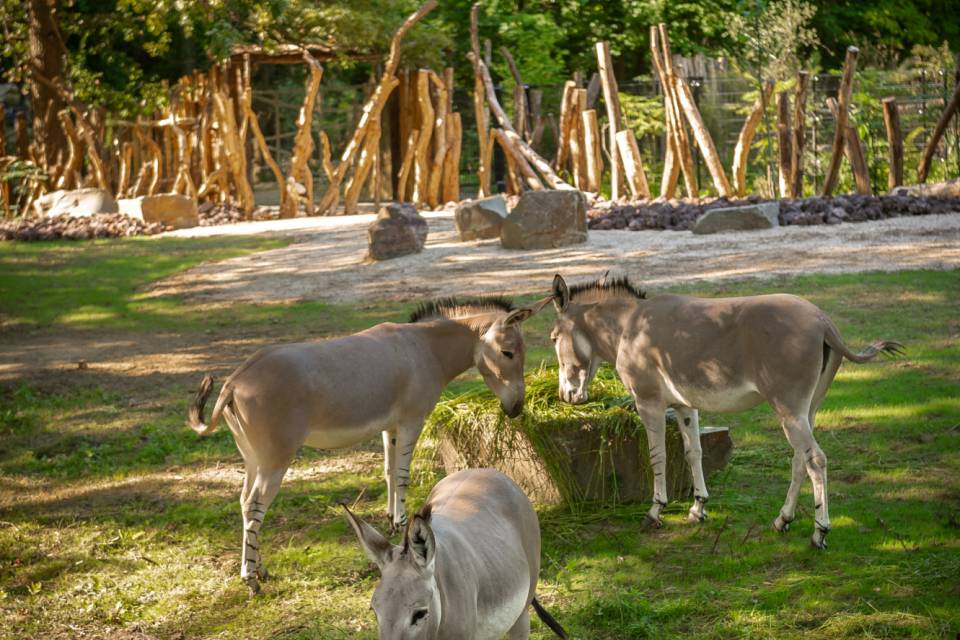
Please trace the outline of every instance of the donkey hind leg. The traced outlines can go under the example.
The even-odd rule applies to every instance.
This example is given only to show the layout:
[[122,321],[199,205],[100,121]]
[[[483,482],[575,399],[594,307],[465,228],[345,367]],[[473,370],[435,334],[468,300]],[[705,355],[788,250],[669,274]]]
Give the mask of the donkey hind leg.
[[396,457],[396,499],[393,523],[394,529],[402,530],[407,525],[406,500],[406,495],[410,482],[410,471],[412,459],[416,443],[422,428],[423,422],[421,421],[413,425],[401,426],[397,432]]
[[386,431],[382,431],[384,451],[384,472],[387,489],[387,515],[392,524],[396,511],[396,484],[397,462],[397,436],[395,431]]
[[686,460],[691,470],[694,488],[694,503],[688,512],[688,522],[703,522],[707,517],[705,506],[709,496],[705,482],[702,466],[702,451],[699,428],[699,411],[688,407],[674,407],[678,417],[678,422],[683,441]]
[[244,542],[242,558],[241,575],[253,594],[258,593],[260,589],[259,581],[266,578],[267,572],[262,566],[260,553],[259,536],[265,514],[276,495],[293,456],[283,462],[283,464],[268,468],[259,465],[256,474],[242,507],[244,523]]
[[785,502],[773,524],[774,529],[782,534],[788,531],[795,517],[795,513],[799,495],[804,482],[807,477],[804,458],[801,451],[795,451],[792,461],[791,481]]
[[523,612],[513,625],[509,630],[507,636],[508,640],[527,640],[529,636],[530,631],[529,608],[525,608]]
[[[806,413],[796,415],[783,417],[783,428],[795,454],[799,458],[812,482],[814,495],[815,513],[814,531],[811,540],[813,547],[821,549],[826,548],[825,538],[830,529],[830,524],[827,493],[827,458],[815,439]],[[791,482],[791,489],[795,488]],[[790,497],[788,492],[788,502]],[[794,490],[799,491],[798,487]]]
[[649,408],[637,407],[646,430],[651,465],[654,477],[654,488],[653,503],[645,518],[645,526],[657,528],[662,527],[661,511],[667,505],[666,470],[665,421],[665,411],[663,407]]

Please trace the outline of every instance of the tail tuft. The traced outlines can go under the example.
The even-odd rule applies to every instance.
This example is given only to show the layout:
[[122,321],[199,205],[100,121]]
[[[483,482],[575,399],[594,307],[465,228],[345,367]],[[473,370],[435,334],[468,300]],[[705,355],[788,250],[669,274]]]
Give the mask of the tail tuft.
[[567,640],[568,637],[565,631],[562,627],[542,606],[539,602],[535,596],[531,602],[537,615],[557,636],[563,640]]
[[873,343],[857,354],[858,358],[865,360],[871,359],[878,355],[883,355],[890,358],[905,355],[904,345],[895,341],[889,341],[881,340]]
[[205,425],[203,416],[206,403],[211,393],[213,386],[213,379],[210,375],[206,375],[202,380],[194,400],[189,410],[188,423],[192,429],[200,435],[205,435],[214,429]]

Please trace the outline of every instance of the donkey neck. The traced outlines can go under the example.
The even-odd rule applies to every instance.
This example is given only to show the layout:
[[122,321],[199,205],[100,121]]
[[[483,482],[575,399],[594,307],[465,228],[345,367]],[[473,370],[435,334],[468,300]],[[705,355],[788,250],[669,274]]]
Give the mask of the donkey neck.
[[616,298],[591,304],[582,314],[581,321],[596,353],[605,361],[612,364],[616,363],[620,342],[626,328],[628,320],[641,301],[631,299]]
[[442,371],[445,384],[449,382],[474,365],[474,354],[479,335],[478,331],[465,323],[452,319],[441,318],[422,325],[430,349],[437,361]]

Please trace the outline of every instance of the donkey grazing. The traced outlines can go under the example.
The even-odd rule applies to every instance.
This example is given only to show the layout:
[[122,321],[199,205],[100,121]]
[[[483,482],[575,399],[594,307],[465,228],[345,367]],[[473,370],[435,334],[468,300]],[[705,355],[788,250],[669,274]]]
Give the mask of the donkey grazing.
[[816,413],[844,357],[861,364],[881,353],[900,354],[902,344],[879,340],[857,354],[845,345],[835,324],[815,305],[798,297],[784,294],[712,299],[665,295],[649,299],[625,277],[569,287],[559,274],[553,282],[553,294],[558,316],[551,336],[558,356],[560,396],[565,402],[586,402],[588,386],[602,361],[613,364],[621,380],[632,395],[646,429],[654,478],[654,497],[646,522],[661,526],[660,512],[667,503],[665,471],[665,409],[672,405],[677,412],[687,460],[692,470],[695,501],[688,514],[691,521],[704,520],[708,494],[702,471],[698,411],[731,412],[747,410],[767,400],[773,408],[794,451],[791,482],[784,505],[772,526],[784,533],[793,519],[805,471],[813,483],[815,510],[814,547],[824,548],[829,526],[825,455],[813,436]]
[[382,577],[372,599],[381,640],[497,640],[507,634],[510,640],[525,640],[529,634],[529,605],[560,638],[567,638],[563,629],[542,607],[535,597],[540,565],[540,534],[537,516],[525,494],[512,480],[494,469],[466,469],[445,478],[433,488],[423,508],[410,522],[403,546],[393,545],[374,529],[346,509],[347,516],[368,558],[379,567]]
[[267,577],[260,558],[258,539],[264,516],[300,446],[328,449],[351,446],[383,432],[389,517],[396,528],[406,524],[405,502],[412,454],[424,422],[450,380],[475,365],[507,414],[514,417],[522,411],[524,395],[524,346],[520,324],[549,302],[548,297],[528,307],[516,309],[509,301],[498,297],[465,301],[449,299],[422,305],[406,324],[384,323],[353,335],[331,340],[270,346],[257,352],[231,374],[222,387],[209,422],[204,424],[204,408],[214,381],[206,375],[190,409],[189,424],[200,436],[212,432],[223,414],[245,463],[246,475],[240,499],[244,528],[241,576],[254,593],[259,590],[259,581]]

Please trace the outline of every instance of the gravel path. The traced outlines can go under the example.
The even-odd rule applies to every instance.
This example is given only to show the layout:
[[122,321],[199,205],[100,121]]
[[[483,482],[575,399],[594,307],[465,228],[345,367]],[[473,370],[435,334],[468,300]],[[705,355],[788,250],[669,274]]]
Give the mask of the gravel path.
[[450,212],[425,213],[431,231],[423,253],[378,263],[366,262],[366,227],[374,216],[300,219],[197,228],[173,233],[179,237],[247,233],[292,235],[296,242],[286,247],[220,262],[205,264],[158,283],[151,291],[155,295],[179,295],[202,298],[211,302],[321,300],[336,302],[424,299],[442,295],[512,294],[545,292],[557,271],[573,279],[595,277],[612,266],[624,270],[636,281],[649,288],[679,282],[718,281],[804,274],[925,269],[955,269],[960,267],[960,213],[897,218],[854,224],[782,227],[764,231],[696,236],[688,232],[640,231],[591,231],[586,244],[558,249],[522,252],[503,250],[497,240],[465,243],[458,242]]

